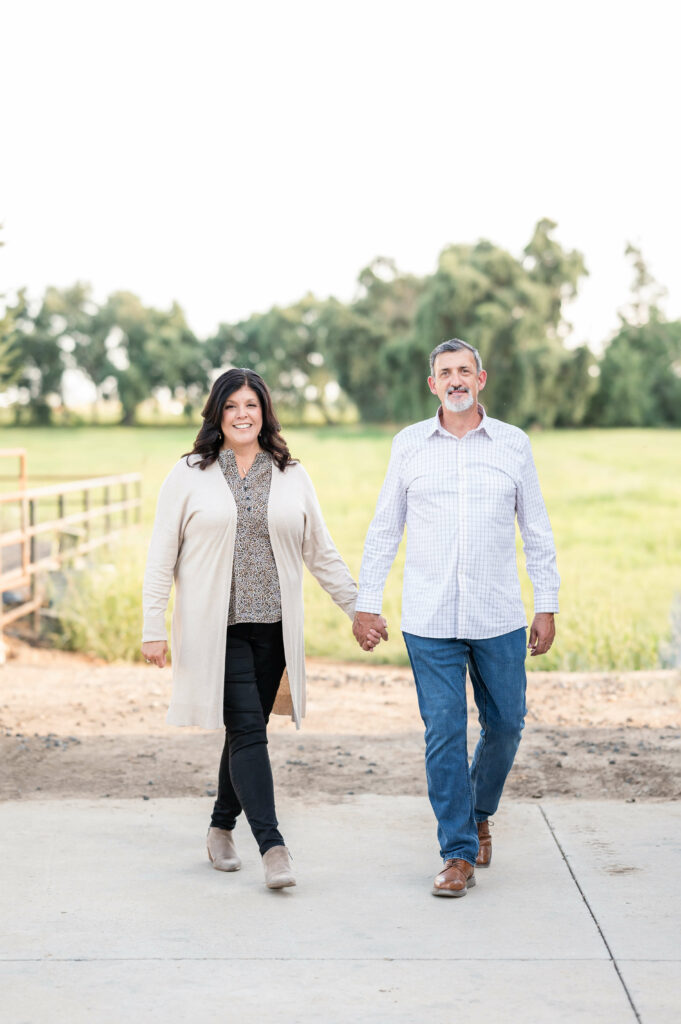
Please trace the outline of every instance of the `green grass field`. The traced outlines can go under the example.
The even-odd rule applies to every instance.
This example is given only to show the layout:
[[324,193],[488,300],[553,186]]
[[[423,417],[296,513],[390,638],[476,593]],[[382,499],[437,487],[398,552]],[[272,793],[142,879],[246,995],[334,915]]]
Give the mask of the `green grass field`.
[[[549,656],[527,662],[531,668],[578,670],[650,668],[659,664],[659,649],[669,638],[671,604],[681,592],[681,433],[673,431],[615,430],[534,433],[531,441],[556,538],[562,583],[557,642]],[[176,459],[191,446],[195,428],[89,428],[0,430],[0,447],[24,446],[28,449],[30,478],[45,473],[102,475],[137,470],[144,475],[144,536],[116,553],[115,560],[125,567],[118,596],[113,589],[116,574],[107,574],[106,601],[96,586],[83,599],[96,632],[109,636],[108,656],[133,654],[139,629],[137,599],[145,543],[152,522],[157,488]],[[314,481],[331,533],[355,577],[359,570],[363,542],[386,467],[393,430],[344,427],[284,431],[292,453],[303,461]],[[306,580],[306,638],[308,654],[351,659],[364,657],[351,637],[348,621],[309,576]],[[406,654],[399,631],[402,546],[386,588],[384,611],[392,631],[391,642],[372,655],[372,659],[406,664]],[[525,604],[531,616],[531,587],[521,567]],[[13,471],[14,463],[7,463],[0,472]],[[125,644],[118,644],[117,635],[129,637]],[[95,645],[87,639],[78,642],[86,647]]]

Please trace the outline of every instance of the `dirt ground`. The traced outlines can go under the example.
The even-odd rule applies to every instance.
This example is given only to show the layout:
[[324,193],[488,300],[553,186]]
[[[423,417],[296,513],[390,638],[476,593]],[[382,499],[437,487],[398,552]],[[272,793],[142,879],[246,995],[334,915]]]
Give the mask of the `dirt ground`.
[[[60,797],[157,797],[214,795],[223,734],[166,726],[165,715],[170,689],[170,672],[145,665],[107,664],[71,654],[34,648],[10,639],[8,661],[0,669],[0,745],[3,769],[0,779],[0,800]],[[665,800],[681,798],[681,673],[675,670],[629,673],[530,673],[528,687],[528,714],[524,737],[505,793],[518,798],[564,797],[596,799]],[[425,795],[422,727],[410,670],[374,665],[368,656],[364,664],[308,660],[308,714],[299,732],[288,719],[273,717],[270,726],[270,752],[278,791],[314,799],[342,799],[345,795],[364,793]],[[473,749],[477,733],[475,707],[469,707],[469,750]]]

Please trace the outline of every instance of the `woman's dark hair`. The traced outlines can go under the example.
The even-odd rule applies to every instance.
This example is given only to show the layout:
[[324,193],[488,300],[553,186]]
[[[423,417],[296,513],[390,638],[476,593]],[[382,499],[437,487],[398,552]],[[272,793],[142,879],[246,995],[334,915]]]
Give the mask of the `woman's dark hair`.
[[229,370],[216,379],[202,412],[203,424],[195,440],[193,450],[183,456],[200,455],[200,461],[193,464],[204,470],[216,460],[223,441],[223,436],[221,428],[222,416],[225,404],[230,395],[245,386],[250,388],[257,394],[262,414],[262,426],[258,439],[261,448],[269,453],[281,471],[294,462],[285,441],[280,432],[280,424],[274,412],[270,392],[264,380],[254,371],[248,368],[235,368]]

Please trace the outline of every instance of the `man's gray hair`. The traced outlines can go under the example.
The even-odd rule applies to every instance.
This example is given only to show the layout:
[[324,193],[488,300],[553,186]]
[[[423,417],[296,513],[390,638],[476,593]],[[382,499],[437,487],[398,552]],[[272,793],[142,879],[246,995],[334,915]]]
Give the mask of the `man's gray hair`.
[[454,338],[441,343],[430,353],[430,362],[431,376],[434,372],[434,364],[437,356],[445,352],[451,352],[465,349],[471,352],[474,356],[478,374],[482,372],[483,367],[481,358],[477,349],[468,343],[460,339]]

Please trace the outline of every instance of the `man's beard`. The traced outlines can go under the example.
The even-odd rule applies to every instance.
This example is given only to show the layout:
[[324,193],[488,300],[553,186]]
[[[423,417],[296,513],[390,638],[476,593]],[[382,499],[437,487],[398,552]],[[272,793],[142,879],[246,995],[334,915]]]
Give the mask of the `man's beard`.
[[[472,407],[474,403],[473,395],[466,388],[466,392],[457,392],[445,395],[444,404],[446,409],[453,412],[462,412],[466,411]],[[456,400],[457,395],[461,396]]]

